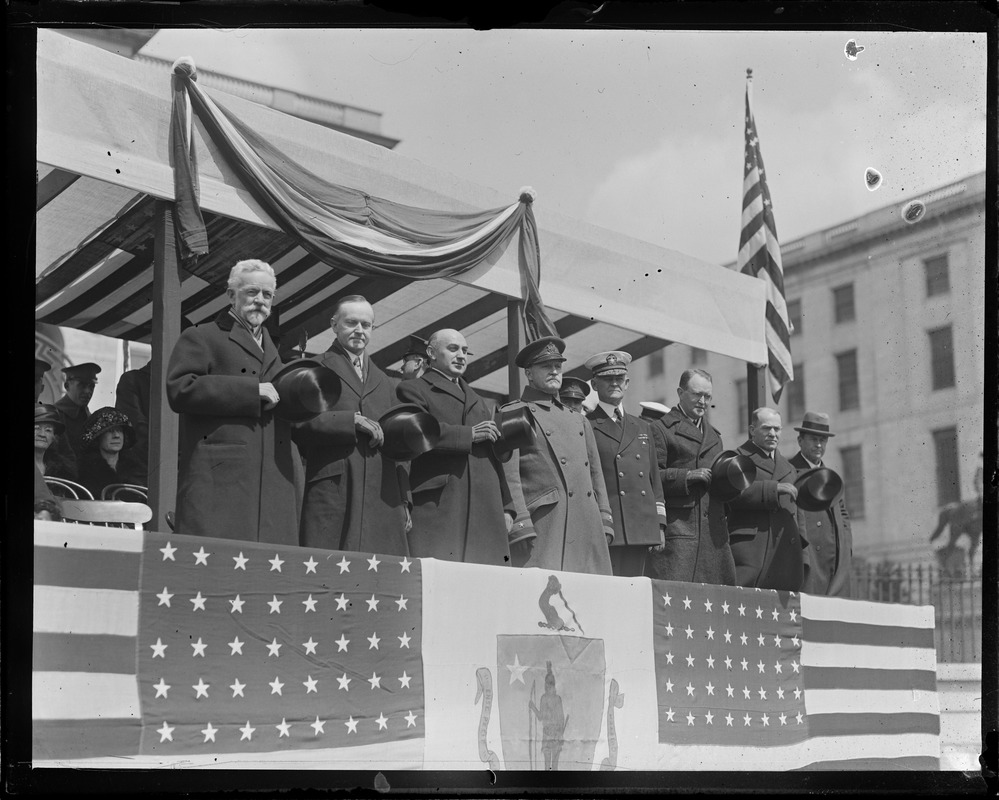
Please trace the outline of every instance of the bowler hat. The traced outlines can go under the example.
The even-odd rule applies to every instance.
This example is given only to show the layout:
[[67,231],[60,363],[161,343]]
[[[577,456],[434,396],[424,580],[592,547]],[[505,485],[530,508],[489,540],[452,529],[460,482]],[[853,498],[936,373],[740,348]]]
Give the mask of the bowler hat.
[[381,449],[382,455],[395,460],[410,460],[433,449],[439,441],[441,433],[439,421],[419,405],[404,403],[390,408],[378,421],[383,430],[384,440]]
[[526,368],[534,364],[554,360],[563,362],[568,360],[562,356],[565,349],[565,341],[558,337],[548,336],[537,339],[520,350],[515,359],[516,366]]
[[802,425],[793,429],[803,434],[808,434],[826,437],[831,437],[836,436],[830,430],[830,418],[828,414],[806,411],[803,417]]
[[97,375],[102,371],[100,366],[96,363],[92,362],[88,362],[80,364],[63,367],[62,371],[66,379],[86,380],[95,381]]
[[56,407],[50,404],[36,404],[34,411],[34,424],[48,423],[54,427],[56,434],[62,434],[65,429],[65,425]]
[[500,432],[500,437],[493,445],[495,454],[504,460],[508,459],[514,450],[530,446],[535,442],[535,436],[529,410],[525,405],[518,405],[508,409],[501,410],[498,425]]
[[632,356],[628,353],[623,351],[608,351],[595,354],[586,360],[585,367],[591,371],[594,378],[605,375],[627,375],[628,367],[632,360]]
[[724,502],[728,502],[736,497],[753,483],[756,477],[756,465],[750,458],[731,450],[725,450],[716,457],[711,466],[711,494]]
[[342,387],[339,376],[332,370],[315,360],[303,358],[295,360],[284,366],[271,381],[280,399],[274,410],[275,415],[290,422],[302,422],[310,420],[321,413],[332,409],[339,399]]
[[85,449],[98,444],[102,434],[116,427],[122,428],[125,441],[125,449],[135,444],[135,433],[129,418],[125,413],[112,407],[104,407],[93,413],[85,423],[81,437],[81,442]]
[[585,380],[569,376],[563,378],[559,393],[560,399],[575,399],[580,401],[584,400],[588,397],[590,390],[589,384]]
[[826,467],[818,467],[801,472],[794,481],[798,491],[796,503],[801,510],[813,512],[827,510],[843,488],[843,482],[839,475],[831,469]]
[[409,335],[409,344],[403,356],[403,361],[412,356],[418,356],[424,359],[428,359],[427,350],[428,344],[427,340],[415,335]]
[[640,405],[642,409],[640,413],[640,418],[652,421],[659,419],[670,411],[669,407],[663,404],[651,401],[641,401]]

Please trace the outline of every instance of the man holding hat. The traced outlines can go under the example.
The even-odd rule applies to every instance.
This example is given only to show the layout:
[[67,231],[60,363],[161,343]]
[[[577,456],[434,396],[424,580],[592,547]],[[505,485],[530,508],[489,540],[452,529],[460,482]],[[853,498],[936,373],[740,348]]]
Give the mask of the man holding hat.
[[101,368],[98,364],[91,362],[63,367],[65,394],[54,404],[59,413],[65,427],[63,438],[68,444],[67,450],[71,450],[74,460],[82,453],[82,438],[84,427],[90,415],[88,404],[93,395]]
[[644,575],[649,547],[662,545],[667,521],[656,451],[649,423],[625,412],[622,402],[629,383],[628,368],[633,357],[623,350],[594,354],[585,363],[598,396],[597,406],[586,416],[592,426],[611,508],[615,534],[610,550],[613,573],[618,576],[639,577]]
[[413,527],[408,538],[412,556],[503,566],[510,564],[508,533],[513,521],[514,512],[502,466],[492,447],[499,437],[500,431],[487,404],[462,377],[467,367],[469,355],[467,342],[459,330],[445,329],[432,334],[428,343],[429,367],[418,379],[401,381],[396,390],[399,401],[418,405],[440,422],[441,436],[434,449],[415,458],[410,466],[410,483],[413,501]]
[[567,408],[578,413],[586,413],[583,404],[590,392],[590,387],[588,383],[581,379],[564,375],[559,392],[559,398]]
[[[810,546],[806,549],[805,574],[802,591],[810,594],[849,597],[852,593],[852,532],[844,498],[841,492],[827,509],[813,512],[799,508],[798,527]],[[831,432],[829,414],[805,412],[801,427],[797,427],[799,451],[789,462],[800,474],[824,466],[822,460],[829,439],[835,435]]]
[[402,358],[402,380],[409,380],[421,377],[428,367],[428,342],[417,335],[410,335],[408,348]]
[[649,576],[659,579],[735,586],[736,574],[725,518],[724,504],[711,494],[712,478],[711,466],[724,449],[720,433],[706,419],[706,411],[712,398],[712,377],[702,369],[688,369],[681,374],[677,391],[678,402],[652,426],[665,502],[667,522],[664,546],[651,554]]
[[542,337],[524,347],[516,356],[515,365],[524,369],[528,384],[519,399],[502,406],[503,414],[525,412],[533,431],[533,442],[513,451],[504,468],[516,514],[510,536],[512,566],[549,569],[608,575],[612,574],[608,545],[614,538],[614,529],[598,452],[592,429],[585,416],[566,409],[558,397],[562,379],[564,341],[557,337]]

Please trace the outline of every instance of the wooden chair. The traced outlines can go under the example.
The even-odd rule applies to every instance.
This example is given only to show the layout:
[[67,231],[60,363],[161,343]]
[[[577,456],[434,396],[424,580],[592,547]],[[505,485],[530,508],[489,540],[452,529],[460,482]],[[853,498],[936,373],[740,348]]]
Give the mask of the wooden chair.
[[122,500],[145,503],[148,501],[148,488],[140,485],[123,483],[110,484],[104,488],[101,494],[101,500]]
[[45,483],[55,496],[61,499],[67,498],[81,500],[94,500],[92,493],[84,486],[73,481],[49,476],[44,476]]
[[143,524],[152,520],[152,510],[147,504],[112,500],[65,499],[61,501],[64,521],[143,530]]

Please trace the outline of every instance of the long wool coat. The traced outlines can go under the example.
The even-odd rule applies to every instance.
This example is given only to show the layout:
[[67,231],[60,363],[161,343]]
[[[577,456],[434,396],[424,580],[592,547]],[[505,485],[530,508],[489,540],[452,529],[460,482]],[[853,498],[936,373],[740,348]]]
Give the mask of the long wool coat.
[[[848,597],[852,597],[852,531],[842,490],[826,511],[810,512],[799,509],[798,521],[800,532],[807,541],[805,578],[801,590],[809,594]],[[789,462],[800,474],[813,468],[799,451]]]
[[180,414],[180,463],[176,517],[177,533],[293,545],[298,545],[298,531],[296,475],[300,469],[290,436],[290,424],[263,407],[258,384],[271,381],[283,364],[267,330],[263,330],[263,352],[246,329],[232,318],[225,309],[210,322],[186,329],[181,335],[169,359],[166,392],[171,409]]
[[419,405],[436,418],[441,425],[441,437],[436,447],[410,462],[410,484],[413,501],[413,527],[409,536],[410,549],[413,556],[503,566],[511,563],[504,511],[513,510],[502,466],[489,441],[472,443],[472,427],[493,417],[485,403],[463,379],[457,385],[436,370],[430,370],[420,378],[401,382],[396,389],[399,401]]
[[750,440],[736,450],[754,461],[757,471],[756,480],[728,505],[728,523],[731,547],[736,566],[737,585],[752,587],[799,591],[804,577],[804,555],[802,550],[808,543],[800,536],[796,520],[798,511],[795,502],[788,495],[778,495],[777,488],[779,482],[793,483],[797,472],[784,456],[775,451],[773,459],[765,455]]
[[410,554],[405,528],[409,496],[406,464],[383,457],[379,449],[372,447],[368,435],[356,433],[354,418],[355,412],[376,421],[396,403],[394,383],[365,355],[365,379],[362,383],[343,348],[335,342],[320,360],[341,379],[341,394],[333,408],[308,421],[293,425],[293,436],[305,461],[305,491],[302,515],[301,541],[303,546],[405,556]]
[[605,575],[612,575],[607,538],[613,535],[612,519],[598,452],[591,427],[585,416],[568,410],[556,398],[527,386],[520,400],[503,405],[503,410],[527,407],[534,434],[534,443],[514,451],[503,467],[517,515],[509,538],[512,544],[531,539],[530,552],[524,564],[517,561],[513,565]]
[[666,507],[667,523],[664,549],[659,553],[653,553],[651,560],[654,576],[666,580],[709,583],[719,585],[735,585],[736,577],[735,564],[730,547],[724,504],[713,498],[704,482],[686,483],[686,476],[691,469],[710,468],[715,459],[724,449],[719,432],[706,421],[702,422],[703,431],[694,424],[675,406],[652,426]]

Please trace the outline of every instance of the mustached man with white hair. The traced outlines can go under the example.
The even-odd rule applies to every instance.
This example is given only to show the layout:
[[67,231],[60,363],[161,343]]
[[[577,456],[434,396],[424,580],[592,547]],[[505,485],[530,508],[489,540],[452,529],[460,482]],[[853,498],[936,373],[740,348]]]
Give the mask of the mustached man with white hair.
[[166,389],[170,407],[180,415],[180,462],[176,520],[177,533],[293,545],[298,545],[298,495],[295,478],[300,478],[301,466],[291,440],[290,425],[273,412],[280,399],[271,381],[282,366],[277,349],[263,323],[270,315],[276,292],[276,277],[270,265],[260,260],[239,261],[230,272],[227,293],[230,305],[210,321],[185,329],[169,358]]

